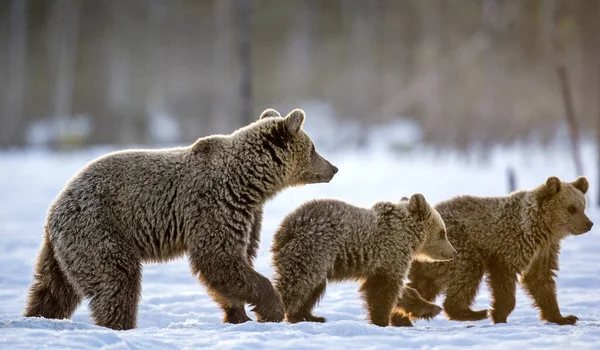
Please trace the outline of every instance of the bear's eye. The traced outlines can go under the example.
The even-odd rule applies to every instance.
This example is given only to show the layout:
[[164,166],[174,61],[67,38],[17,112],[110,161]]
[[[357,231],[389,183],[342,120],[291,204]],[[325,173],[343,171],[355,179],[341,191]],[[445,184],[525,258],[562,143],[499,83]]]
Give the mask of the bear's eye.
[[567,209],[569,213],[573,214],[577,212],[577,208],[574,206],[572,205],[567,208]]
[[445,239],[445,235],[446,235],[444,230],[441,230],[439,233],[439,237],[443,239]]
[[310,154],[313,155],[316,153],[316,149],[314,143],[311,145],[311,149]]

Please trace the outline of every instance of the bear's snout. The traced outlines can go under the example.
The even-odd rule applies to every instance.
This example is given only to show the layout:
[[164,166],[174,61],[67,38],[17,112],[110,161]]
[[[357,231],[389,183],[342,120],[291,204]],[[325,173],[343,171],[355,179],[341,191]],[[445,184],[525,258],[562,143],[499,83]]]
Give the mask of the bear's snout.
[[591,230],[593,226],[593,222],[591,220],[587,222],[587,231],[590,231]]
[[326,172],[326,174],[321,175],[321,182],[325,182],[326,183],[330,182],[333,178],[334,176],[339,170],[338,168],[327,161],[328,168]]
[[455,259],[456,259],[457,255],[457,253],[455,250],[453,251],[451,256],[448,256],[446,257],[447,261],[451,261]]

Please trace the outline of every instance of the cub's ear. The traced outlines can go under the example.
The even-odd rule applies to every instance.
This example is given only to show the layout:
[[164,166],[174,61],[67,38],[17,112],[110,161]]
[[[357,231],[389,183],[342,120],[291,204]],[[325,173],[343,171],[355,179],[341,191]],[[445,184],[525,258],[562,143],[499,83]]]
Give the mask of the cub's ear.
[[269,108],[267,109],[265,109],[260,115],[259,119],[261,119],[271,117],[281,117],[281,114],[277,111],[275,109]]
[[557,193],[561,190],[561,182],[559,178],[554,176],[548,178],[544,186],[544,191],[547,196],[551,196],[556,194]]
[[410,199],[407,197],[403,196],[400,201],[407,201]]
[[299,109],[294,109],[285,117],[284,121],[287,131],[291,134],[297,134],[302,128],[305,118],[305,114],[303,110]]
[[589,183],[586,177],[584,176],[580,176],[573,182],[572,183],[573,186],[578,189],[584,194],[586,194],[589,188]]
[[411,196],[409,200],[408,206],[408,210],[413,214],[422,214],[426,212],[428,210],[429,206],[424,196],[420,193],[416,193]]

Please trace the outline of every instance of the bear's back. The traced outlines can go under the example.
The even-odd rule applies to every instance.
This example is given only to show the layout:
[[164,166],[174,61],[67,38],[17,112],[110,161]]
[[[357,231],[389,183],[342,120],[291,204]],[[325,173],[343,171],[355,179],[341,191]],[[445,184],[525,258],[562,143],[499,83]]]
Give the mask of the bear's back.
[[138,150],[115,152],[92,161],[73,177],[51,206],[47,220],[51,236],[64,234],[73,235],[84,234],[90,226],[103,225],[106,229],[127,234],[149,234],[166,229],[177,204],[174,200],[176,196],[185,173],[185,148],[159,150]]
[[461,196],[439,203],[436,207],[446,225],[448,237],[451,243],[458,247],[470,247],[480,252],[484,255],[495,254],[514,249],[514,245],[519,241],[523,234],[520,224],[523,213],[524,199],[528,192],[522,191],[507,196],[491,197]]
[[293,239],[298,240],[308,240],[329,243],[342,246],[348,242],[355,240],[357,236],[365,235],[373,226],[375,217],[373,212],[369,209],[358,207],[342,201],[333,199],[316,199],[305,203],[284,218],[274,237],[273,251],[276,252]]

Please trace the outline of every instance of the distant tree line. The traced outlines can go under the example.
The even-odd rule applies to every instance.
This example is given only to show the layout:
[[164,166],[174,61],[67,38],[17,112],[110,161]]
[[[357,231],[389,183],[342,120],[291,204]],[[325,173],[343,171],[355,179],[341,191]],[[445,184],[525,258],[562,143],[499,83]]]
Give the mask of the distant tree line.
[[[563,64],[569,73],[574,110],[584,137],[600,130],[600,0],[285,0],[114,0],[8,0],[0,2],[0,147],[27,145],[30,127],[43,122],[55,134],[47,143],[59,145],[154,143],[168,119],[177,131],[170,141],[187,142],[211,133],[226,132],[249,122],[266,106],[300,107],[309,100],[330,102],[339,121],[353,120],[367,127],[400,116],[412,117],[422,125],[425,142],[441,147],[472,148],[512,142],[533,136],[542,141],[550,140],[564,122],[564,109],[556,67]],[[82,115],[87,123],[75,123]]]

